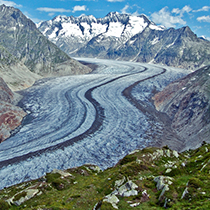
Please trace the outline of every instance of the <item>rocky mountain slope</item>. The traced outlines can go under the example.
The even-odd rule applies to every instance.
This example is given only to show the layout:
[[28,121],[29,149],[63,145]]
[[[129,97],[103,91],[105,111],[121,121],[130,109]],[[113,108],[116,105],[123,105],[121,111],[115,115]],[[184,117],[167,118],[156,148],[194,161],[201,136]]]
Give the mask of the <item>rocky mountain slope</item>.
[[137,150],[124,157],[117,165],[102,172],[99,167],[92,165],[85,165],[63,171],[55,169],[39,179],[2,189],[0,192],[0,208],[5,210],[12,209],[23,209],[27,210],[31,209],[48,210],[56,209],[59,210],[76,209],[80,210],[89,209],[97,210],[118,209],[124,209],[128,210],[135,209],[164,209],[168,208],[173,209],[209,209],[210,205],[210,194],[209,190],[210,184],[209,176],[210,164],[210,145],[204,144],[199,149],[187,151],[183,153],[178,153],[165,147],[161,148],[146,148],[142,150]]
[[148,19],[145,15],[133,16],[126,14],[120,14],[115,12],[109,14],[103,18],[96,19],[94,16],[82,16],[78,18],[72,17],[63,17],[59,16],[54,18],[53,20],[43,22],[38,25],[39,30],[50,40],[66,52],[71,55],[82,57],[88,57],[107,58],[121,60],[128,60],[140,62],[160,63],[166,65],[190,69],[194,69],[200,67],[210,64],[210,42],[204,39],[199,38],[191,31],[189,27],[185,27],[178,29],[171,28],[169,29],[156,25]]
[[170,66],[174,66],[187,69],[193,69],[210,64],[210,42],[206,40],[198,38],[191,30],[189,27],[184,27],[179,29],[175,29],[171,28],[163,31],[157,30],[153,30],[146,28],[143,32],[138,34],[134,36],[124,45],[113,51],[108,51],[106,56],[110,58],[118,59],[129,60],[140,62],[158,63]]
[[0,75],[10,88],[14,91],[20,90],[28,87],[32,85],[36,80],[41,78],[42,77],[32,72],[21,62],[14,56],[7,51],[4,47],[0,45]]
[[20,96],[17,94],[12,92],[2,78],[0,76],[0,142],[4,141],[7,138],[12,134],[10,132],[20,125],[23,118],[26,114],[22,109],[14,105]]
[[162,91],[158,93],[153,97],[155,106],[159,111],[164,112],[171,118],[172,122],[172,127],[176,132],[180,136],[185,140],[185,146],[183,150],[190,148],[196,148],[201,145],[202,141],[210,142],[210,66],[206,66],[192,73],[185,77],[170,84]]
[[82,65],[76,61],[72,59],[55,45],[40,33],[35,24],[29,19],[19,10],[12,7],[8,7],[4,5],[0,5],[0,44],[11,54],[17,59],[23,63],[29,70],[42,76],[54,76],[74,74],[86,73],[90,71],[90,69]]

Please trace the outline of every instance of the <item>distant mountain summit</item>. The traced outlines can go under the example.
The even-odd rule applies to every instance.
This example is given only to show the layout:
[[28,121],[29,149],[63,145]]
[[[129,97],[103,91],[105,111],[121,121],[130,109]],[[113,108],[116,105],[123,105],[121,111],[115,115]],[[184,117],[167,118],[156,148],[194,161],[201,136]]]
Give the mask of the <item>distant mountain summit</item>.
[[90,40],[98,38],[100,42],[102,38],[113,39],[109,41],[109,44],[115,42],[115,47],[123,44],[136,34],[141,32],[147,27],[158,30],[163,30],[163,27],[157,26],[152,22],[144,15],[134,16],[126,14],[122,14],[115,12],[111,12],[103,18],[96,19],[93,15],[87,16],[83,15],[79,17],[75,17],[71,16],[70,17],[62,16],[58,16],[51,20],[39,23],[38,26],[39,30],[50,40],[70,55],[76,52],[82,47],[86,46]]
[[[8,7],[4,5],[0,5],[0,44],[13,56],[20,62],[26,66],[29,70],[42,76],[52,76],[60,75],[73,74],[76,72],[81,73],[88,72],[89,69],[80,64],[76,61],[70,58],[67,54],[60,50],[57,46],[50,42],[47,38],[43,36],[37,28],[35,24],[29,19],[19,10],[12,7]],[[10,63],[10,61],[7,62]]]
[[193,33],[189,27],[185,27],[178,29],[171,28],[167,29],[162,26],[158,26],[147,18],[145,15],[135,16],[127,14],[122,14],[115,12],[111,12],[103,18],[96,19],[94,16],[86,16],[74,17],[58,16],[51,20],[39,23],[38,26],[39,30],[50,40],[70,55],[81,57],[91,57],[111,59],[126,60],[140,62],[160,63],[166,65],[190,69],[198,68],[210,64],[210,42],[204,39],[199,38]]

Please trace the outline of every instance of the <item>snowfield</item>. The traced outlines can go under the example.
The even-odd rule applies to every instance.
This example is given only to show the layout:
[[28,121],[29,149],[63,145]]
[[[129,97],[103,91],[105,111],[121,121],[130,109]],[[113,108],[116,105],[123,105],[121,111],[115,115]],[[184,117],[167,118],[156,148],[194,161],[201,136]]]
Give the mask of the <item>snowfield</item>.
[[[95,71],[88,75],[70,76],[39,80],[35,85],[28,89],[21,92],[24,96],[20,104],[29,114],[24,120],[22,126],[17,133],[5,141],[0,146],[0,188],[8,186],[28,180],[37,178],[54,169],[65,169],[89,163],[98,165],[103,169],[110,167],[117,163],[120,159],[133,150],[146,147],[152,145],[160,145],[157,141],[163,132],[164,128],[164,122],[152,118],[148,110],[155,110],[150,101],[151,93],[154,89],[161,90],[170,82],[189,73],[185,70],[146,64],[118,61],[90,59],[84,59],[84,61],[95,63],[99,66]],[[151,138],[155,134],[157,138]]]

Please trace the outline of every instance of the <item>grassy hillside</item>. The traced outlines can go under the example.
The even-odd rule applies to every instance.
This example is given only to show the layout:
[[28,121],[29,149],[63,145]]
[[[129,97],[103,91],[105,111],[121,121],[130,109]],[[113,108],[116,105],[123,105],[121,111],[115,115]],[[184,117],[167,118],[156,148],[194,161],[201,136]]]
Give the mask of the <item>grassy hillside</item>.
[[75,209],[79,210],[90,209],[99,209],[103,210],[114,209],[120,209],[125,210],[134,209],[161,209],[165,208],[176,209],[210,209],[210,145],[204,143],[202,147],[179,154],[175,151],[168,149],[167,146],[162,148],[146,148],[142,150],[137,150],[123,158],[116,166],[102,172],[97,166],[87,165],[62,171],[56,170],[39,179],[6,188],[0,191],[0,209],[13,209],[60,210]]

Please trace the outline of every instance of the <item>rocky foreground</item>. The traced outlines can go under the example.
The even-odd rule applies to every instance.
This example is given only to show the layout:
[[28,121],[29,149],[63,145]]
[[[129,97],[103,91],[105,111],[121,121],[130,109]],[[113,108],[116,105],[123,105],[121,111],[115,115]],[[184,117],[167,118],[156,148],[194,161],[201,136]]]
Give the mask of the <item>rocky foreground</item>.
[[142,150],[137,150],[126,156],[118,162],[116,166],[103,171],[99,167],[92,165],[85,165],[63,171],[55,169],[39,179],[23,183],[4,189],[0,191],[0,209],[34,209],[45,210],[90,209],[98,210],[111,209],[144,209],[160,209],[164,208],[177,209],[210,209],[210,179],[209,175],[210,171],[210,145],[204,142],[200,148],[180,153],[170,149],[166,146],[162,148],[146,148]]

